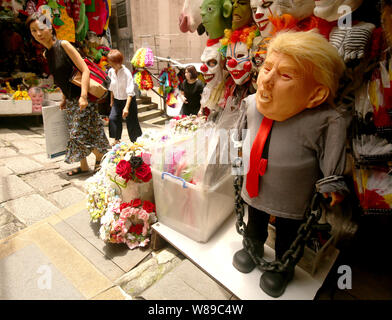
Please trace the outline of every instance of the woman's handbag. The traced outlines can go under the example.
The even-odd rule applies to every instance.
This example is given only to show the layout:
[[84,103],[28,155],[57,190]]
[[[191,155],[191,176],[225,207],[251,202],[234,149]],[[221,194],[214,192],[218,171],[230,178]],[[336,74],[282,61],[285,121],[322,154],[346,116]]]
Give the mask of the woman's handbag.
[[[98,65],[91,61],[87,58],[83,58],[88,67],[90,72],[90,78],[88,91],[90,100],[96,101],[104,99],[108,93],[108,89],[110,84],[110,79],[106,73],[100,69]],[[70,82],[79,87],[81,87],[82,73],[74,66],[74,71],[70,79]]]

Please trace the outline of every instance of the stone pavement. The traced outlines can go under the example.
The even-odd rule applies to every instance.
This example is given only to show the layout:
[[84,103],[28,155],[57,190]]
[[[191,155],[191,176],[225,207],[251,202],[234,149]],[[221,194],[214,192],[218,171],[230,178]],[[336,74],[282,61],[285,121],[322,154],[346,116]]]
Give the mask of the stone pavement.
[[[228,300],[237,298],[199,269],[174,248],[167,244],[160,250],[153,252],[151,248],[130,250],[124,245],[106,244],[98,238],[99,225],[91,222],[86,209],[84,183],[90,175],[68,178],[65,173],[69,170],[78,166],[65,164],[62,157],[51,160],[46,157],[42,124],[30,118],[0,118],[0,300],[21,299],[73,299],[77,300],[92,299],[109,299],[114,300],[135,299],[158,300],[209,300]],[[353,260],[341,259],[336,265],[348,264],[353,266],[353,290],[336,290],[337,272],[333,270],[316,298],[321,300],[392,299],[390,271],[377,273],[363,268]],[[92,168],[94,164],[94,156],[89,156],[88,161]]]
[[[64,156],[49,160],[46,155],[43,126],[34,118],[18,118],[0,118],[0,291],[0,300],[25,299],[183,299],[185,290],[192,293],[188,296],[194,299],[230,299],[233,295],[225,290],[191,263],[170,245],[166,245],[161,251],[153,252],[150,248],[130,250],[125,246],[106,244],[98,237],[99,225],[91,222],[86,208],[84,183],[92,174],[68,178],[65,173],[79,165],[63,163]],[[173,288],[164,298],[164,291],[158,286],[156,296],[154,292],[156,283],[167,273]],[[92,169],[95,162],[94,156],[90,155],[87,160]],[[194,274],[193,281],[187,281],[182,275]],[[177,266],[182,273],[171,274],[172,269]],[[123,141],[129,142],[124,125]],[[197,279],[203,279],[201,288]]]

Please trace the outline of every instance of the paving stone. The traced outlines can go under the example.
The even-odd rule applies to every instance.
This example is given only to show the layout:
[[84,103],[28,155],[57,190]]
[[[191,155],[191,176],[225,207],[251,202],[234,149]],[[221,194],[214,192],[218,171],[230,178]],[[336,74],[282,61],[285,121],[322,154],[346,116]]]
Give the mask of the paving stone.
[[[17,221],[12,222],[2,226],[0,226],[0,239],[3,239],[25,228],[26,226],[18,221]],[[1,288],[0,290],[1,292]]]
[[0,300],[68,300],[72,299],[77,300],[81,300],[85,299],[83,296],[74,286],[56,267],[44,253],[34,244],[27,246],[0,260],[0,264],[2,268],[2,273],[0,291]]
[[99,251],[78,233],[78,230],[76,230],[65,222],[61,222],[53,226],[57,232],[63,236],[65,240],[71,244],[99,270],[107,277],[112,281],[116,280],[124,274],[124,271],[120,268],[113,262],[105,257],[103,253]]
[[13,174],[13,172],[8,168],[4,166],[0,166],[0,178],[3,177],[5,177]]
[[45,167],[43,165],[26,157],[18,156],[20,157],[7,158],[5,162],[4,160],[6,159],[2,159],[6,166],[17,174],[24,174],[34,172],[40,170],[41,170]]
[[190,260],[185,259],[178,266],[140,295],[147,300],[193,300],[197,299],[204,300],[229,300],[232,295],[189,261]]
[[12,222],[16,218],[13,215],[2,207],[0,207],[0,227]]
[[24,138],[24,137],[16,133],[11,130],[6,130],[8,131],[0,132],[0,139],[1,139],[8,142],[19,140],[23,140]]
[[64,220],[70,225],[84,238],[92,244],[96,248],[105,255],[106,258],[111,260],[123,270],[127,272],[136,266],[143,259],[151,253],[151,249],[138,248],[131,250],[124,244],[116,244],[106,243],[99,238],[99,232],[100,224],[92,222],[89,214],[86,209]]
[[6,158],[14,156],[18,154],[17,151],[12,148],[8,147],[1,147],[0,150],[0,158]]
[[70,182],[60,177],[56,174],[52,172],[37,172],[23,176],[23,180],[36,189],[47,194],[62,190],[66,186],[70,185]]
[[33,195],[25,196],[18,199],[9,201],[4,204],[5,208],[12,213],[23,223],[29,226],[46,218],[59,211],[59,209],[51,203],[40,196],[41,195],[34,194]]
[[65,208],[81,201],[87,198],[87,194],[86,194],[82,192],[78,189],[74,187],[70,187],[57,192],[51,193],[48,197],[58,203],[60,208]]
[[[181,259],[173,254],[173,259],[164,263],[159,264],[158,259],[154,257],[141,264],[126,274],[116,281],[116,284],[120,285],[126,293],[134,297],[138,296],[148,288],[158,281],[158,282],[162,281],[162,277],[173,269],[181,263]],[[161,251],[164,252],[165,250]]]
[[14,175],[11,175],[3,177],[0,180],[0,202],[3,202],[8,200],[15,199],[28,194],[34,192],[34,190],[20,178]]
[[18,140],[12,141],[12,145],[18,149],[20,153],[25,154],[35,154],[44,151],[44,148],[40,145],[33,142],[29,141],[26,139],[24,140]]

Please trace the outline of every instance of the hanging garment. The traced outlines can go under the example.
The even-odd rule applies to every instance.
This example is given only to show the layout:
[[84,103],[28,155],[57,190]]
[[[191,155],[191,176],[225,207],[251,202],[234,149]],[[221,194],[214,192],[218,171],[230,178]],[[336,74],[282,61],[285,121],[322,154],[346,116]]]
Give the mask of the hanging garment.
[[[99,35],[103,34],[104,30],[104,26],[106,25],[108,12],[107,7],[105,4],[104,0],[95,0],[94,4],[95,6],[95,11],[91,12],[87,12],[87,5],[86,8],[86,13],[88,20],[89,26],[89,30],[93,31],[94,32],[98,35]],[[93,0],[91,3],[93,4]]]

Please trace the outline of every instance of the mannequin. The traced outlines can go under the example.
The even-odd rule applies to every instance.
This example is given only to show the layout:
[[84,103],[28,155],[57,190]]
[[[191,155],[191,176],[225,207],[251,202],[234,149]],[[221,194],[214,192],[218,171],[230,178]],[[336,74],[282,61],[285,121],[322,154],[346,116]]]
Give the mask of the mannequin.
[[[331,206],[343,200],[342,194],[348,190],[343,178],[345,162],[346,119],[331,106],[338,87],[339,80],[345,67],[335,48],[321,35],[313,31],[306,32],[284,32],[277,35],[269,44],[266,59],[259,73],[257,81],[257,93],[248,97],[244,102],[246,112],[248,132],[246,139],[250,139],[251,149],[243,151],[246,176],[244,180],[241,196],[248,205],[248,222],[245,231],[247,238],[251,240],[260,258],[264,255],[263,247],[268,235],[268,223],[270,215],[276,216],[276,237],[275,246],[276,260],[280,260],[293,242],[315,189],[320,193],[332,197]],[[297,261],[291,261],[284,272],[265,271],[260,278],[260,288],[271,296],[278,297],[284,293],[287,285],[292,279]],[[241,272],[249,273],[257,266],[245,248],[235,253],[232,264]],[[264,141],[261,136],[264,131]]]
[[233,5],[232,14],[232,30],[237,30],[250,25],[253,24],[252,11],[250,5],[250,0],[232,0]]
[[232,5],[230,0],[204,0],[200,6],[201,12],[202,22],[209,37],[209,39],[217,39],[223,37],[224,33],[224,30],[231,27],[231,19]]

